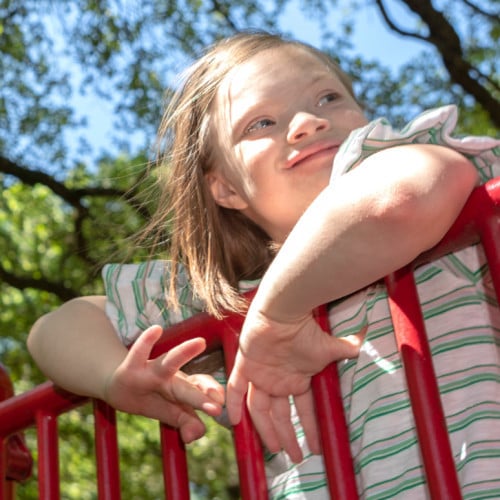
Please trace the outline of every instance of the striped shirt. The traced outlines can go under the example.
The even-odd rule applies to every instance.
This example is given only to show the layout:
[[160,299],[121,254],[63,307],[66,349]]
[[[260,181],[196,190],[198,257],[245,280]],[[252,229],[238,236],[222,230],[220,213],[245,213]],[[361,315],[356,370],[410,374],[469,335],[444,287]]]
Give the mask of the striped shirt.
[[[481,246],[473,246],[417,268],[415,275],[454,455],[464,498],[500,498],[500,314]],[[372,499],[420,499],[428,497],[403,370],[393,334],[385,287],[378,283],[330,306],[330,322],[334,336],[343,336],[358,332],[365,325],[368,329],[358,358],[339,363],[341,385],[360,497]],[[468,137],[459,139],[452,136],[457,117],[456,107],[448,106],[423,113],[401,130],[394,130],[386,120],[379,119],[352,133],[336,155],[331,182],[374,152],[396,145],[414,143],[440,144],[462,152],[474,163],[483,181],[500,174],[500,142],[489,138]],[[165,283],[168,279],[168,263],[161,260],[135,265],[106,265],[103,272],[108,297],[107,312],[123,342],[129,345],[149,324],[171,325],[203,309],[203,304],[194,299],[185,275],[181,273],[177,288],[182,308],[176,313],[169,308],[165,298]],[[266,456],[270,497],[274,499],[328,499],[325,473],[321,458],[308,452],[298,420],[294,417],[296,431],[306,458],[300,465],[294,465],[284,453]],[[246,287],[256,286],[255,282],[242,284]]]

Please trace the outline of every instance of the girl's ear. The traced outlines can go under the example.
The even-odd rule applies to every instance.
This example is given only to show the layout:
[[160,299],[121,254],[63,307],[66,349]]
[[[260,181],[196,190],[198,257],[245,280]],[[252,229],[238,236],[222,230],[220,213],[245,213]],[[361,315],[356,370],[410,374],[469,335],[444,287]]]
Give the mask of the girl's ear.
[[248,203],[243,199],[226,179],[222,176],[220,172],[211,172],[205,176],[206,181],[214,199],[217,204],[223,207],[238,210],[243,210],[248,207]]

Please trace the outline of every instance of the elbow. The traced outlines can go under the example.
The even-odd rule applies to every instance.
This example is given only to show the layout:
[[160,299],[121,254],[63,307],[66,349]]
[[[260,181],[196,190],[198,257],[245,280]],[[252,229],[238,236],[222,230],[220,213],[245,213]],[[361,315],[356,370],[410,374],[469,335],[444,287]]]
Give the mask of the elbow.
[[43,346],[43,325],[46,315],[38,318],[31,328],[27,338],[26,343],[28,351],[33,359],[38,364],[40,354],[40,350]]
[[36,362],[39,355],[40,349],[42,349],[45,343],[44,338],[44,326],[47,319],[52,313],[47,313],[36,320],[29,332],[26,343],[28,351]]
[[473,189],[478,183],[478,174],[473,164],[462,155],[450,149],[433,145],[405,146],[414,150],[403,164],[408,174],[393,185],[388,185],[387,189],[375,202],[376,216],[394,228],[394,234],[404,236],[409,245],[414,245],[415,256],[437,244],[446,233],[459,214]]

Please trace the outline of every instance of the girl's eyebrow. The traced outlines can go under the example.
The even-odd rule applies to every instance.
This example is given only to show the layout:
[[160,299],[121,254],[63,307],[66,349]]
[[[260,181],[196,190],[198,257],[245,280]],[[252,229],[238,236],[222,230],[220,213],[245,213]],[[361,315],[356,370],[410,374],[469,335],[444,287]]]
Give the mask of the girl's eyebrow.
[[312,80],[310,84],[312,86],[322,81],[323,80],[328,80],[331,84],[335,83],[335,87],[338,87],[339,83],[341,83],[336,74],[329,70],[324,70],[324,72],[318,73]]
[[[274,101],[263,97],[262,98],[249,105],[241,116],[237,117],[234,123],[231,127],[231,135],[233,140],[239,138],[248,122],[252,121],[252,115],[260,115],[260,109],[268,104],[273,104]],[[307,87],[312,87],[323,80],[330,80],[334,83],[336,83],[335,74],[326,69],[322,69],[322,70],[311,74],[311,80],[308,82]],[[337,87],[338,83],[334,86]]]

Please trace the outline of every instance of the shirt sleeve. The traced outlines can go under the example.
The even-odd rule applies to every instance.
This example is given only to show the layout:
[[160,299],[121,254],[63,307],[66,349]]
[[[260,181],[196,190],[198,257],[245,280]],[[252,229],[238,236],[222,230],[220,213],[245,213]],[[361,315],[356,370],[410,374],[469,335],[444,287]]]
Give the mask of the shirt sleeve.
[[[451,105],[425,111],[400,130],[394,129],[385,118],[374,120],[364,127],[353,131],[343,144],[335,158],[332,171],[331,182],[350,170],[372,154],[387,148],[407,144],[434,144],[448,147],[461,153],[471,161],[478,171],[481,183],[500,175],[500,140],[484,136],[453,137],[458,115],[456,106]],[[486,267],[484,258],[479,247],[469,247],[439,259],[431,264],[439,272],[450,273],[455,277],[480,283],[476,276],[483,275]],[[426,267],[418,272],[428,272]]]
[[458,115],[456,106],[451,105],[429,110],[422,113],[400,130],[394,129],[386,118],[381,118],[373,121],[364,127],[354,130],[344,142],[335,158],[331,180],[347,172],[372,154],[387,148],[407,144],[434,144],[448,147],[461,153],[469,159],[475,166],[480,176],[481,183],[500,174],[500,140],[484,136],[470,136],[458,138],[452,136],[456,126]]
[[104,266],[102,273],[107,297],[106,312],[123,344],[127,346],[134,342],[141,333],[151,325],[156,324],[166,328],[182,321],[202,311],[203,303],[195,298],[189,285],[186,272],[184,268],[179,269],[176,291],[180,306],[179,309],[169,305],[166,291],[169,281],[170,265],[169,261],[151,261],[138,264],[108,264]]

